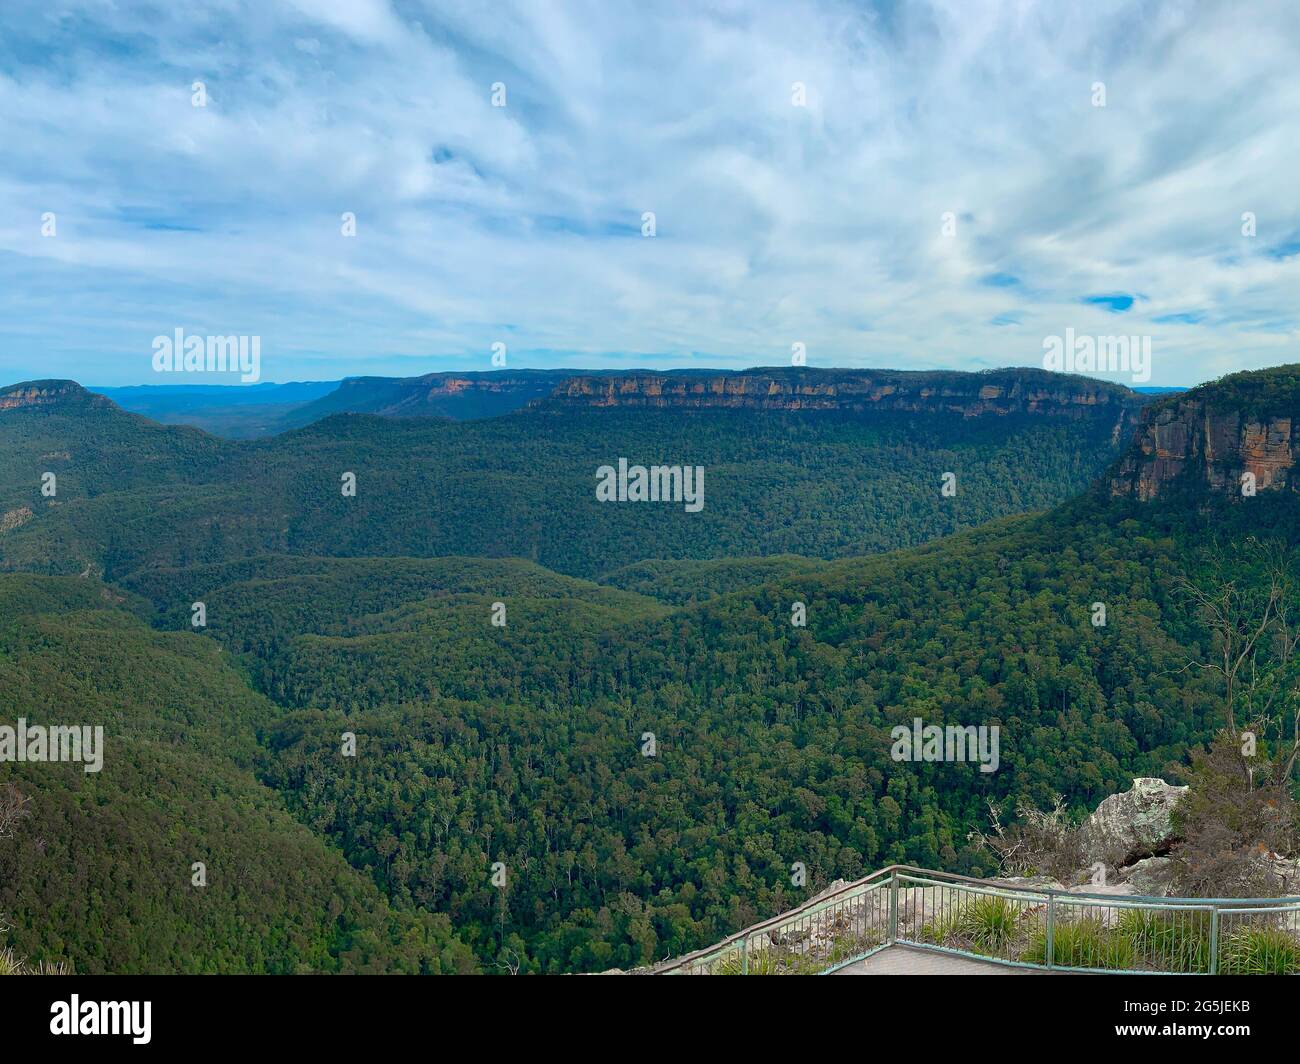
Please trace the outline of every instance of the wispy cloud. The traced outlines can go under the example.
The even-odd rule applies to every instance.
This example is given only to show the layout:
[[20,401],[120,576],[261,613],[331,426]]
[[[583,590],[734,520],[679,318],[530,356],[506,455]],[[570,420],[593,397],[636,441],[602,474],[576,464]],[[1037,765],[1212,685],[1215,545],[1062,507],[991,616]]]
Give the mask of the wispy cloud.
[[[978,2],[661,5],[419,2],[415,0],[216,0],[204,5],[12,0],[0,12],[0,378],[64,375],[99,384],[150,382],[150,339],[174,329],[262,335],[264,375],[272,380],[488,366],[493,342],[505,341],[511,365],[744,365],[784,363],[798,341],[814,364],[973,367],[1040,362],[1043,337],[1072,327],[1081,332],[1149,332],[1154,338],[1153,384],[1183,383],[1300,357],[1300,204],[1293,190],[1300,165],[1300,10],[1288,0],[1247,4]],[[192,82],[205,83],[207,107],[191,106]],[[340,234],[343,212],[357,216],[357,237]],[[40,235],[45,212],[56,214],[57,237]],[[657,236],[641,236],[644,213],[654,212]]]

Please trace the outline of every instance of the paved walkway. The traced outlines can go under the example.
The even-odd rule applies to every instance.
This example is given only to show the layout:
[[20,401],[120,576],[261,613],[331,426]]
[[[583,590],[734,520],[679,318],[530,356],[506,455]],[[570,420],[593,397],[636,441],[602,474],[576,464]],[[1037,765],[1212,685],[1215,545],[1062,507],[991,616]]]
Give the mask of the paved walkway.
[[887,948],[872,956],[842,969],[834,974],[843,975],[1038,975],[1060,974],[1002,965],[899,945]]

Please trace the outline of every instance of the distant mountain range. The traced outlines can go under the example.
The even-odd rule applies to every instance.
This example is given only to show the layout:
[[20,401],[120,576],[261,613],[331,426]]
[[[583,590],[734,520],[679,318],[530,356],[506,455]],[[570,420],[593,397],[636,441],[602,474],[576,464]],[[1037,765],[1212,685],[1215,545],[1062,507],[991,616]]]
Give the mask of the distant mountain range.
[[[732,371],[702,369],[673,371],[532,369],[432,373],[414,377],[352,377],[337,381],[231,386],[195,384],[89,388],[128,410],[163,424],[187,424],[229,439],[249,439],[275,435],[337,413],[370,413],[395,417],[441,417],[459,421],[498,416],[557,394],[574,401],[594,402],[599,391],[603,405],[614,405],[613,396],[623,405],[666,405],[666,399],[647,400],[634,394],[640,389],[677,390],[680,405],[741,405],[735,398],[743,393],[756,398],[755,388],[780,382],[780,393],[763,401],[769,407],[850,405],[872,382],[915,381],[920,388],[927,378],[954,380],[978,375],[961,373],[779,368]],[[727,395],[727,400],[703,404],[689,395]],[[1133,391],[1145,395],[1167,394],[1181,389],[1139,388]],[[598,387],[595,381],[620,381]]]
[[111,399],[122,408],[160,423],[193,425],[213,434],[233,439],[262,437],[285,431],[287,418],[296,410],[337,390],[340,381],[323,382],[265,383],[242,386],[204,385],[155,385],[94,388],[90,390]]
[[[1086,488],[1124,448],[1149,398],[1110,383],[1022,368],[969,374],[803,369],[701,374],[655,374],[520,378],[506,394],[515,403],[541,379],[550,395],[497,417],[452,422],[444,416],[385,416],[390,412],[458,408],[484,410],[501,399],[500,377],[440,377],[391,385],[360,382],[356,391],[377,413],[332,413],[303,427],[257,441],[224,441],[183,426],[162,427],[70,382],[33,382],[0,390],[0,516],[13,530],[0,540],[0,563],[52,572],[128,572],[145,565],[176,565],[262,553],[521,556],[570,575],[592,576],[646,558],[709,558],[790,553],[831,558],[910,546],[1008,514],[1053,505]],[[707,501],[698,515],[674,506],[603,506],[594,491],[596,470],[620,461],[703,467]],[[58,498],[34,496],[44,471],[58,474]],[[349,471],[358,479],[356,498],[340,497],[339,477]],[[954,494],[940,492],[945,473],[953,478]]]
[[226,438],[243,439],[264,437],[297,428],[335,413],[370,413],[398,417],[440,417],[461,420],[498,416],[551,393],[563,380],[587,371],[522,369],[479,372],[442,372],[413,377],[352,377],[337,381],[237,386],[205,385],[170,385],[91,388],[126,409],[165,424],[188,424]]

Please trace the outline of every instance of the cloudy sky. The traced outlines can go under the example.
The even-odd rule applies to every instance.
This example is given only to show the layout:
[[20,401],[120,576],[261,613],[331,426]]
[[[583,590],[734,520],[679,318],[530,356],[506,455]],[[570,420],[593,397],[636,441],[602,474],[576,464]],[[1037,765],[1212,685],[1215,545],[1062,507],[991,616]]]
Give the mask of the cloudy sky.
[[[1042,363],[1045,337],[1065,333],[1150,335],[1154,385],[1182,385],[1300,357],[1300,4],[1081,0],[674,3],[412,0],[3,0],[0,32],[0,382],[62,376],[92,384],[171,383],[152,371],[152,338],[174,332],[261,336],[263,379],[278,381],[489,368],[493,343],[505,343],[509,366],[743,366],[789,364],[792,344],[804,343],[809,365],[971,369]],[[345,211],[356,217],[356,236],[343,235]]]

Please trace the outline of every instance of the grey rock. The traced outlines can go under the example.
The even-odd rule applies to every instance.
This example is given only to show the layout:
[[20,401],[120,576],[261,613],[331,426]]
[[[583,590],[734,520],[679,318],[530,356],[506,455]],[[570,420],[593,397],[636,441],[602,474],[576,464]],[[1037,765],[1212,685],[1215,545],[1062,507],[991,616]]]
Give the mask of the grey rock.
[[1080,840],[1085,859],[1090,864],[1097,862],[1118,867],[1130,865],[1141,859],[1167,851],[1175,839],[1171,816],[1174,807],[1188,788],[1170,785],[1158,778],[1135,778],[1129,791],[1107,797],[1081,827]]
[[1176,870],[1176,863],[1172,858],[1156,856],[1143,859],[1121,870],[1120,874],[1138,895],[1160,897],[1171,897],[1174,892],[1173,883]]
[[1131,884],[1126,882],[1109,881],[1104,883],[1085,883],[1070,888],[1070,893],[1083,894],[1092,894],[1114,896],[1129,896],[1138,893]]
[[1057,879],[1047,876],[1031,876],[1029,877],[998,877],[995,882],[1013,887],[1025,889],[1066,891],[1067,887]]
[[1263,858],[1267,863],[1270,881],[1281,896],[1291,897],[1300,895],[1300,858],[1287,858],[1271,852]]

